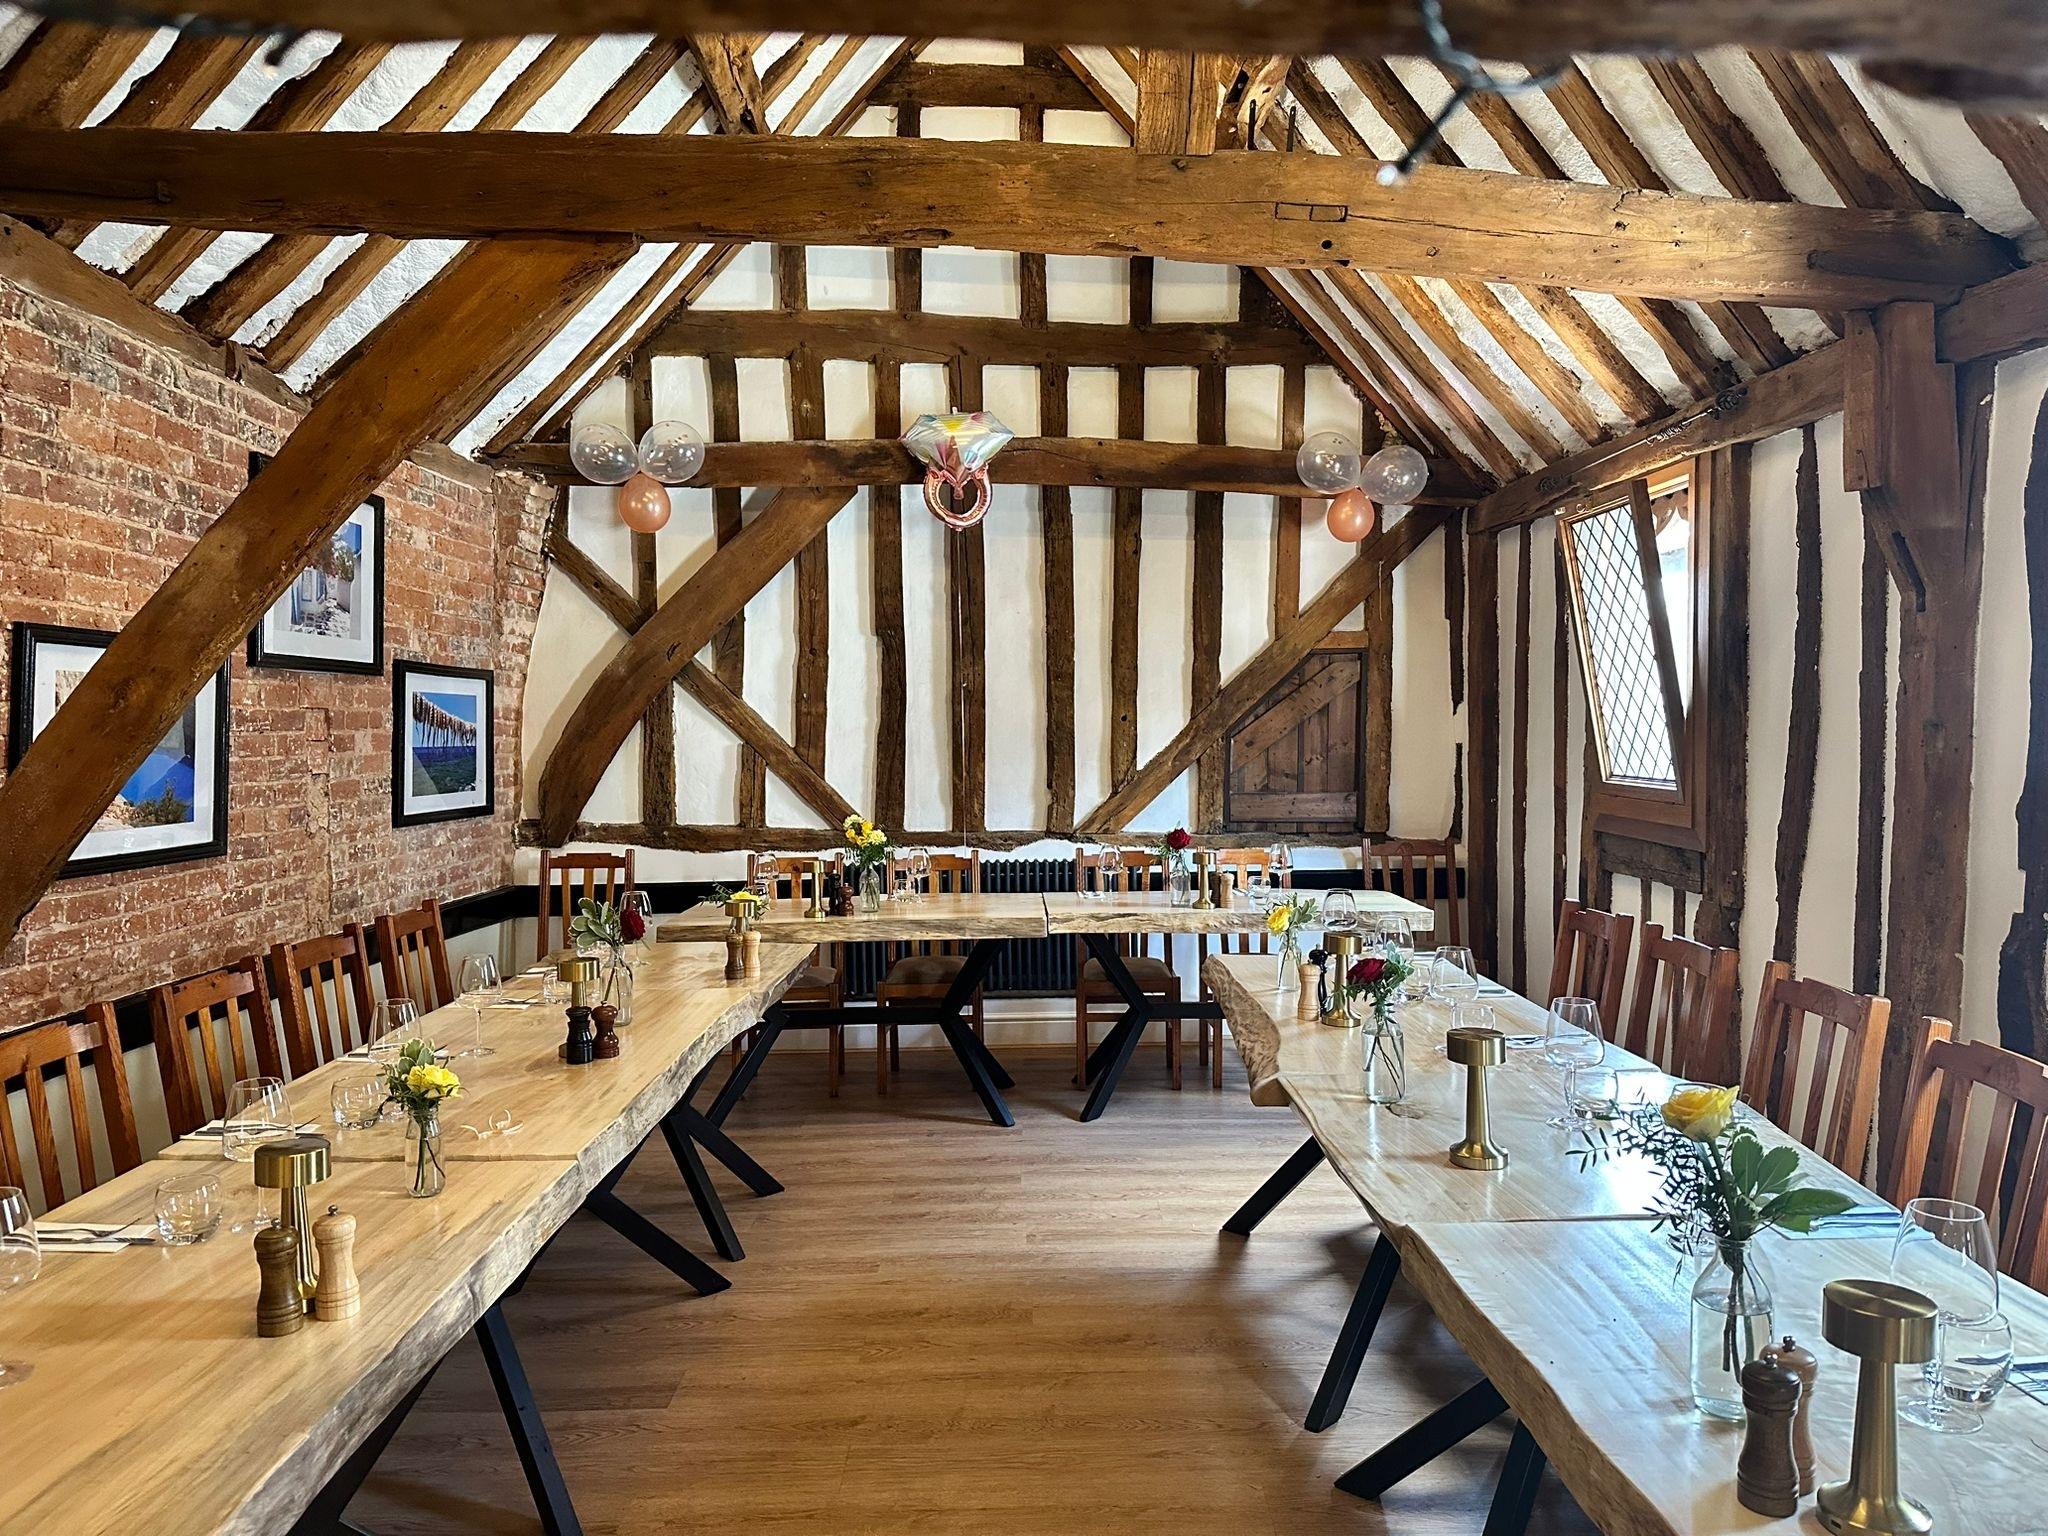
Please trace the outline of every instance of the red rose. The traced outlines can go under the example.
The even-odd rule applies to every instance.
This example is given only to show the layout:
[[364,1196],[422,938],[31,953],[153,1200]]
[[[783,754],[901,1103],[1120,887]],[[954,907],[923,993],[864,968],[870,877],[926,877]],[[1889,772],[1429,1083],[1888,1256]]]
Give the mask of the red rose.
[[1167,848],[1175,852],[1183,852],[1192,845],[1192,839],[1189,833],[1183,828],[1177,828],[1168,834],[1165,840]]
[[1354,964],[1349,973],[1349,981],[1351,985],[1370,986],[1378,982],[1386,969],[1386,961],[1378,956],[1359,960]]
[[638,942],[644,935],[646,926],[644,920],[637,911],[629,908],[620,913],[621,932],[628,942]]

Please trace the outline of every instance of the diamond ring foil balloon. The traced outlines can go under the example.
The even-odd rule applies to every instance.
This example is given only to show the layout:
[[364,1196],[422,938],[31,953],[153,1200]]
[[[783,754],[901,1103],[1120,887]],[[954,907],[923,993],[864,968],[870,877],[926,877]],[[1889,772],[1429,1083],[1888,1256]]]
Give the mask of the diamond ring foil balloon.
[[977,411],[969,413],[922,414],[904,434],[902,441],[927,468],[923,491],[927,508],[947,526],[957,530],[973,526],[987,514],[991,493],[987,465],[1015,435],[990,412]]

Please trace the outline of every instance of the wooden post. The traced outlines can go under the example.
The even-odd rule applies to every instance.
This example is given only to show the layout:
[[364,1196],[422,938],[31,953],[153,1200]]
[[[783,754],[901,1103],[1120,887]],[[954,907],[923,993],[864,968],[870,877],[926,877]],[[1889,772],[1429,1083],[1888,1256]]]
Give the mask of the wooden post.
[[1498,823],[1500,712],[1498,577],[1497,540],[1493,535],[1468,531],[1466,547],[1466,685],[1468,789],[1465,804],[1468,907],[1475,961],[1489,974],[1497,974],[1499,927],[1498,896],[1499,827]]

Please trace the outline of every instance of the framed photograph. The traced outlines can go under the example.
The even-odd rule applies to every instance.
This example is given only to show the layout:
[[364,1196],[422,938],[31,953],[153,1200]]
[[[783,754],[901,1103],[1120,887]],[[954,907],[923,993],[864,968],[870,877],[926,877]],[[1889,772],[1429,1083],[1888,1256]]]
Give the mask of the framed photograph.
[[[290,588],[266,612],[248,638],[247,657],[251,666],[377,675],[383,670],[385,502],[373,495],[360,504],[332,536],[320,558],[300,572]],[[250,455],[252,479],[268,460],[261,454]]]
[[489,670],[458,668],[402,659],[393,666],[393,823],[402,826],[493,814],[494,807],[493,714],[493,675]]
[[[131,777],[65,865],[64,876],[121,870],[223,855],[227,846],[229,734],[229,667],[224,663]],[[114,638],[110,632],[28,623],[13,625],[9,762],[14,765]]]

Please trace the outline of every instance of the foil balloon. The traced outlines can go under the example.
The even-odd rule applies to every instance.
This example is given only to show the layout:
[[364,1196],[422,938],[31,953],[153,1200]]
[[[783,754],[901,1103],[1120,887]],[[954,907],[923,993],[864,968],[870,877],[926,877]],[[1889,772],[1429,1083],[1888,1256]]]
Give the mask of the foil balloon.
[[1372,498],[1383,503],[1412,503],[1421,492],[1427,480],[1428,467],[1423,455],[1409,445],[1395,439],[1378,450],[1365,465],[1360,486]]
[[667,524],[671,514],[671,504],[668,490],[659,480],[646,472],[636,472],[619,488],[618,511],[622,522],[635,533],[653,534]]
[[639,469],[664,484],[675,485],[686,483],[696,475],[704,462],[705,448],[702,437],[692,425],[678,421],[659,421],[649,427],[639,441],[637,455]]
[[1297,452],[1297,473],[1303,484],[1311,490],[1326,496],[1331,496],[1358,485],[1362,466],[1358,445],[1351,439],[1338,432],[1319,432],[1304,440]]
[[1361,489],[1353,488],[1341,492],[1329,502],[1326,517],[1326,527],[1331,535],[1345,542],[1360,542],[1371,534],[1376,523],[1376,507]]
[[923,496],[929,510],[951,529],[959,530],[974,526],[985,516],[990,502],[989,461],[1012,439],[1013,433],[990,412],[927,414],[919,416],[901,440],[927,468]]
[[577,472],[592,483],[611,485],[622,484],[632,476],[639,466],[633,438],[616,426],[592,422],[576,428],[570,438],[570,461]]

